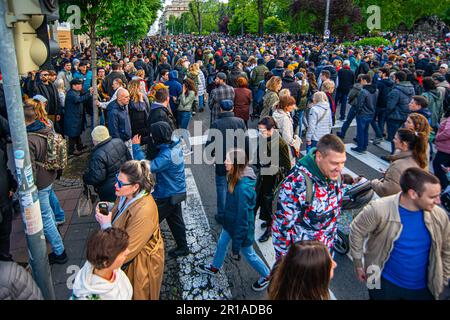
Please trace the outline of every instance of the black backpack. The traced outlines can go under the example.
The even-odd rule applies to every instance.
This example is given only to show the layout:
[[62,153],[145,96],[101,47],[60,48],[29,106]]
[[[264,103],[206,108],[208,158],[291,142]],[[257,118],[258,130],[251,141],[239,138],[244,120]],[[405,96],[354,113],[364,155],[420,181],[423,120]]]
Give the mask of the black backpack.
[[450,87],[448,87],[445,92],[443,104],[444,110],[444,112],[447,112],[450,108]]

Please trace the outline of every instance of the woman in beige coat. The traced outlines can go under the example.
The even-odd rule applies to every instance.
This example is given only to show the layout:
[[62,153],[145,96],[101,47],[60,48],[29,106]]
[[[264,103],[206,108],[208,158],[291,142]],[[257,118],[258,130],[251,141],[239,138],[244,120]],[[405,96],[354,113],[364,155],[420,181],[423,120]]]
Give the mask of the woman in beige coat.
[[417,133],[409,129],[403,128],[405,129],[399,129],[393,140],[397,152],[392,157],[392,162],[385,173],[384,178],[380,180],[376,179],[371,182],[374,191],[381,197],[389,196],[399,193],[401,190],[399,182],[401,176],[406,169],[413,167],[425,168],[427,161],[426,157],[427,139],[424,134]]
[[153,185],[148,164],[144,161],[129,161],[122,165],[115,184],[117,199],[114,206],[108,216],[100,214],[98,207],[96,217],[103,230],[112,226],[125,230],[129,236],[129,254],[123,268],[133,287],[133,300],[158,300],[164,271],[164,244],[159,224],[158,211],[155,201],[150,193]]

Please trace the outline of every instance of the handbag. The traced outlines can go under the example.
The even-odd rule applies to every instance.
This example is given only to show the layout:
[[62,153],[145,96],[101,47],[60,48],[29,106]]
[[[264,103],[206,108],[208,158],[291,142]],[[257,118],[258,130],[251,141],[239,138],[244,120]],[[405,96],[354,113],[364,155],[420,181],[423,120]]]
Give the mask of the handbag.
[[181,202],[186,200],[186,193],[182,193],[180,194],[172,195],[170,198],[170,203],[172,206],[180,204]]
[[91,187],[86,185],[84,185],[83,191],[77,203],[76,209],[75,210],[79,217],[88,216],[94,213],[95,204],[97,201],[97,196],[91,191]]

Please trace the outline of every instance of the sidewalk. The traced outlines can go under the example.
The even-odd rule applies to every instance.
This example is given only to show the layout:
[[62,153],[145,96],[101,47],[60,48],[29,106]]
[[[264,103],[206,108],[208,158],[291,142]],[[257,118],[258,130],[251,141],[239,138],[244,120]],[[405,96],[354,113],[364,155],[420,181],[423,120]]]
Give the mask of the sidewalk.
[[[66,223],[58,228],[61,233],[69,260],[65,265],[55,265],[51,266],[52,276],[56,297],[58,299],[64,300],[70,297],[71,292],[67,284],[68,280],[73,280],[73,277],[85,261],[85,244],[89,234],[99,227],[93,216],[79,217],[75,212],[77,203],[82,191],[81,185],[78,183],[68,187],[63,185],[64,181],[60,182],[54,184],[56,194],[65,213]],[[11,252],[15,261],[22,262],[27,262],[29,258],[25,234],[21,215],[19,214],[14,217],[11,236]],[[51,251],[50,246],[47,244],[49,254]]]

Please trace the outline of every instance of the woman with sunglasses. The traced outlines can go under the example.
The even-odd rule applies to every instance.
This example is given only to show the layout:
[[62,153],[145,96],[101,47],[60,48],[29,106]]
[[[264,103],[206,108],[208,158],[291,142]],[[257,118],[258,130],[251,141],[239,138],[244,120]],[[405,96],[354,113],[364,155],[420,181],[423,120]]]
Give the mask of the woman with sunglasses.
[[217,219],[223,228],[219,238],[213,262],[206,264],[199,264],[196,269],[199,272],[211,275],[216,275],[222,266],[228,250],[228,246],[230,241],[232,242],[232,258],[238,262],[241,258],[240,253],[242,253],[250,265],[259,273],[260,277],[252,286],[253,291],[263,291],[269,284],[269,278],[270,270],[253,249],[254,235],[254,209],[256,201],[256,194],[255,189],[256,177],[252,168],[248,166],[249,160],[244,150],[237,149],[227,153],[225,163],[225,167],[227,171],[228,189],[226,200],[226,209],[224,214],[219,214]]
[[129,252],[123,268],[133,286],[133,300],[158,300],[164,271],[164,245],[158,219],[158,211],[155,201],[150,193],[153,187],[153,183],[148,164],[144,161],[129,161],[123,164],[116,178],[115,187],[117,198],[114,206],[108,215],[103,215],[97,206],[96,218],[103,230],[112,226],[123,229],[129,236]]

